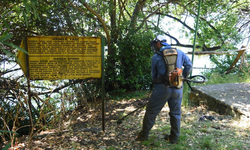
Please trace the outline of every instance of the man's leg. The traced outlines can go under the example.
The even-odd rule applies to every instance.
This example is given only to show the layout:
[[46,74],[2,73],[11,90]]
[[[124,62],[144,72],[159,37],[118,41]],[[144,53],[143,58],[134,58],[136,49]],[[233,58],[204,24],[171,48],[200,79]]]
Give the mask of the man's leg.
[[146,112],[144,117],[143,122],[142,132],[144,136],[148,136],[149,132],[153,126],[155,122],[156,117],[161,110],[164,106],[168,99],[171,95],[169,88],[168,88],[163,84],[156,84],[152,94],[149,101],[147,105]]
[[172,95],[170,99],[169,98],[168,103],[170,110],[170,114],[169,112],[170,118],[171,130],[170,134],[169,139],[171,143],[176,143],[178,139],[180,132],[181,114],[181,109],[182,97],[183,89],[173,89],[172,91]]

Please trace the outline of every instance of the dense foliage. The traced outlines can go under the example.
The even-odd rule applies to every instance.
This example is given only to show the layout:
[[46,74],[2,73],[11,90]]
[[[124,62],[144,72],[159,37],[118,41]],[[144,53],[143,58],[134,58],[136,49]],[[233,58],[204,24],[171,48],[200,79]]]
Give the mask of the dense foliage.
[[129,35],[117,42],[117,47],[115,50],[115,54],[112,58],[115,63],[114,68],[114,72],[110,70],[106,72],[107,77],[107,81],[108,85],[110,83],[114,85],[115,89],[123,90],[141,90],[150,89],[151,81],[151,64],[150,57],[152,57],[153,53],[151,49],[149,47],[150,40],[152,39],[152,33],[148,32],[144,33],[140,33],[137,35]]

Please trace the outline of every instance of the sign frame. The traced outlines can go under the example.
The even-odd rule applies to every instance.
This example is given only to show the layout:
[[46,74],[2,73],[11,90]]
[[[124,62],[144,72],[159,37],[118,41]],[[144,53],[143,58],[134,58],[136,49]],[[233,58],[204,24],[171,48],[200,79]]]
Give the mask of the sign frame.
[[[82,37],[64,36],[59,36],[60,37],[71,38],[69,37],[78,38],[100,38],[100,48],[101,54],[100,59],[100,77],[84,77],[80,79],[101,79],[101,87],[102,109],[102,129],[105,133],[105,112],[104,108],[105,102],[104,103],[105,84],[104,65],[104,51],[105,39],[103,36],[99,37]],[[30,84],[30,80],[36,80],[36,79],[32,79],[30,75],[30,64],[29,66],[30,58],[30,53],[29,55],[25,54],[21,51],[18,51],[18,52],[17,56],[21,63],[20,65],[18,61],[18,63],[23,71],[27,79],[28,87],[28,103],[29,109],[30,133],[32,133],[33,123],[32,119],[33,117],[31,103],[31,95]],[[23,41],[20,47],[21,47],[27,51],[29,54],[28,45],[28,41],[27,37],[32,37],[30,36],[26,36],[23,40]],[[52,80],[50,79],[37,79],[39,80]],[[52,36],[54,37],[56,38],[57,36]],[[58,80],[56,79],[51,79],[54,80]],[[51,36],[49,36],[49,37],[53,37]],[[38,36],[41,37],[43,36]]]
[[20,66],[26,77],[30,76],[30,80],[45,80],[68,79],[78,79],[97,78],[101,78],[101,74],[102,44],[102,37],[85,37],[63,36],[27,36],[24,40],[21,45],[30,54],[26,55],[23,51],[19,51],[17,56],[21,62]]

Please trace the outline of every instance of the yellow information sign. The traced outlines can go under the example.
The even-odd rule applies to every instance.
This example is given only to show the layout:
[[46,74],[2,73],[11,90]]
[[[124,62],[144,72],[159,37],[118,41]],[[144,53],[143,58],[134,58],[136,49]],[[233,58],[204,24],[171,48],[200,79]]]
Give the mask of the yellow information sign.
[[102,46],[101,37],[82,37],[60,36],[38,36],[36,37],[27,37],[26,42],[27,43],[26,48],[29,54],[28,58],[29,74],[31,80],[37,80],[41,79],[45,80],[64,79],[74,79],[97,78],[101,78],[102,54]]

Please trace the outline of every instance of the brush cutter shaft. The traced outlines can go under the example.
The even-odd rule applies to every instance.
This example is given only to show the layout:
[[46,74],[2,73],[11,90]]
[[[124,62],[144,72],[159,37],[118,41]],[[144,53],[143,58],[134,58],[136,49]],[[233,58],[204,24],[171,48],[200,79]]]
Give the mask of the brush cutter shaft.
[[118,120],[122,120],[128,116],[135,112],[139,109],[146,106],[148,103],[148,102],[144,104],[138,108],[133,111],[129,113],[125,116]]

